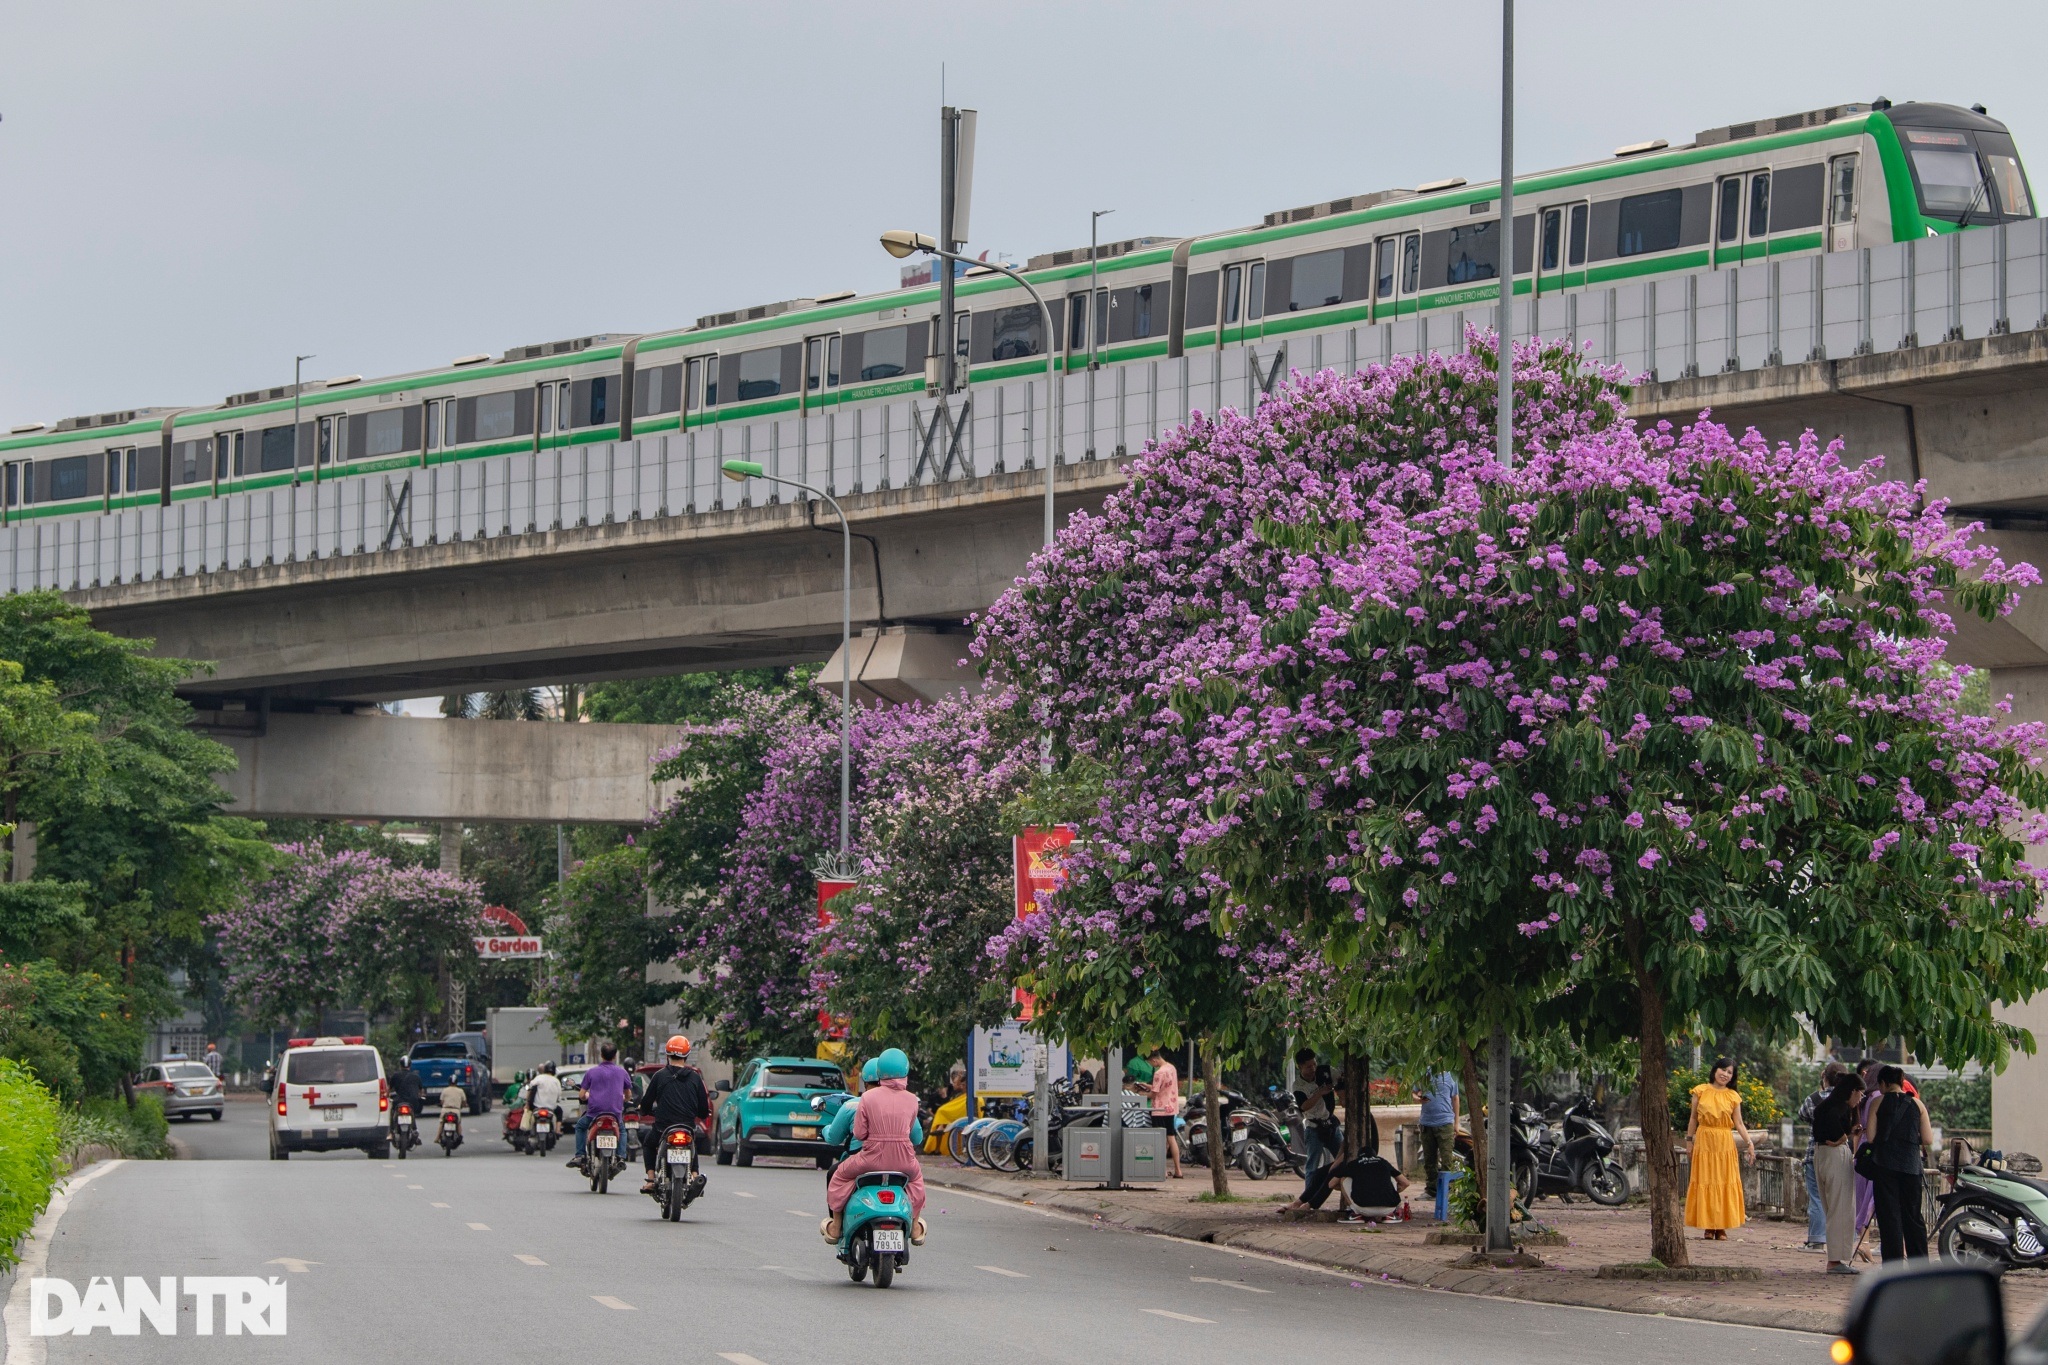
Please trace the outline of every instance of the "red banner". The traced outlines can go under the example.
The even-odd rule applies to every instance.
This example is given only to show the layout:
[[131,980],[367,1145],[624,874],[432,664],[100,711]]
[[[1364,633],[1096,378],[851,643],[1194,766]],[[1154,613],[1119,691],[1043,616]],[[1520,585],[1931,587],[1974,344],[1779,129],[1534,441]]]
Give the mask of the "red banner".
[[[1073,843],[1075,827],[1062,825],[1048,828],[1028,828],[1014,838],[1015,915],[1022,920],[1037,911],[1039,898],[1056,891],[1066,879],[1061,855]],[[1035,1016],[1035,998],[1021,987],[1012,992],[1020,1019],[1028,1021]]]
[[[817,884],[817,924],[821,928],[833,923],[833,917],[827,904],[837,895],[853,889],[858,883],[842,880],[818,879]],[[827,1039],[844,1039],[846,1032],[845,1022],[834,1018],[828,1011],[820,1010],[817,1017],[819,1025]]]

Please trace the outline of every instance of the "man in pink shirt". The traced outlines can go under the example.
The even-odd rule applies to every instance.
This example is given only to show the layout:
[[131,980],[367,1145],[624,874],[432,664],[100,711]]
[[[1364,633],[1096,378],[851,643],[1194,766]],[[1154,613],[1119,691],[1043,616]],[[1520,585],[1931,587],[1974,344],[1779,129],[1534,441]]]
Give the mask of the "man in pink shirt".
[[1177,1071],[1167,1059],[1162,1048],[1153,1047],[1148,1058],[1154,1070],[1150,1084],[1139,1087],[1147,1090],[1151,1099],[1151,1115],[1153,1126],[1167,1132],[1172,1178],[1183,1178],[1176,1130],[1180,1106],[1180,1091]]

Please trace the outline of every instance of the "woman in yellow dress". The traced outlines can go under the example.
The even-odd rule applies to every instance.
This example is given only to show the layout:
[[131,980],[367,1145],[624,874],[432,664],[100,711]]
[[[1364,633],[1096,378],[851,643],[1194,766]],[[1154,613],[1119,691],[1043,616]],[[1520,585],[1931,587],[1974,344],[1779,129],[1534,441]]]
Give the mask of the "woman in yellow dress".
[[1690,1175],[1685,1214],[1686,1226],[1704,1229],[1706,1240],[1725,1240],[1726,1229],[1742,1225],[1746,1220],[1740,1164],[1735,1143],[1738,1134],[1754,1161],[1756,1144],[1743,1123],[1740,1094],[1736,1089],[1737,1064],[1723,1056],[1713,1061],[1709,1081],[1693,1087],[1691,1114],[1686,1136],[1691,1150]]

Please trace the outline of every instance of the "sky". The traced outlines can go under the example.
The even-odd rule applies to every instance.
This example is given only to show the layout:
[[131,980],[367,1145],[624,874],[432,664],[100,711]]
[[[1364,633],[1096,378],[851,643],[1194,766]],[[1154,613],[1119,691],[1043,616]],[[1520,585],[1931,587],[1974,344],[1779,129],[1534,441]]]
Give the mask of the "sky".
[[[216,403],[230,393],[291,381],[293,355],[312,352],[307,377],[407,372],[471,353],[598,332],[673,329],[709,312],[834,291],[894,288],[899,267],[875,243],[886,228],[935,229],[940,93],[980,114],[970,245],[1016,259],[1087,242],[1090,209],[1113,209],[1104,238],[1221,231],[1285,207],[1455,175],[1478,181],[1498,174],[1499,9],[1487,3],[979,3],[929,7],[807,3],[349,3],[0,3],[0,427],[131,407]],[[1879,95],[1988,106],[2030,151],[2048,159],[2048,87],[2038,77],[2048,6],[2018,4],[1829,6],[1723,0],[1701,24],[1697,6],[1523,1],[1518,27],[1517,166],[1525,172],[1607,156],[1617,145]]]

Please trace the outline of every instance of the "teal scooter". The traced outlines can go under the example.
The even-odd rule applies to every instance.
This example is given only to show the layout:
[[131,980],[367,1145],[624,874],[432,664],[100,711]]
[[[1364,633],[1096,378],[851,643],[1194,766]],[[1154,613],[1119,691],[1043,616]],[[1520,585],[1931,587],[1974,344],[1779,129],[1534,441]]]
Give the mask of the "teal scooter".
[[872,1269],[876,1288],[889,1288],[897,1272],[908,1265],[913,1213],[905,1174],[880,1170],[859,1176],[842,1214],[837,1258],[847,1266],[852,1281],[861,1283]]
[[1960,1140],[1953,1144],[1948,1168],[1952,1189],[1941,1201],[1941,1210],[1930,1239],[1935,1256],[1945,1260],[1965,1260],[1994,1265],[2000,1269],[2048,1266],[2048,1182],[2040,1178],[2041,1162],[2025,1153],[1983,1152],[1974,1163],[1963,1158],[1967,1144]]

